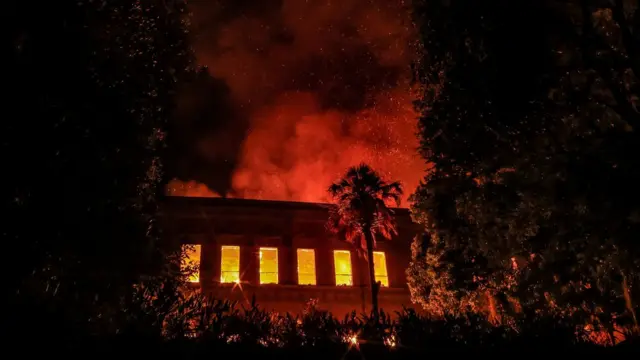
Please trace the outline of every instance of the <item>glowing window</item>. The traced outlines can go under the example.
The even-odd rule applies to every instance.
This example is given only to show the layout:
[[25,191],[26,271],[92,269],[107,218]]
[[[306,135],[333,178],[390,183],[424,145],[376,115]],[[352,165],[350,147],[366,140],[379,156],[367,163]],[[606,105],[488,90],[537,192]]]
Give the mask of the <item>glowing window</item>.
[[387,287],[389,286],[387,269],[386,264],[386,258],[384,252],[374,252],[373,254],[374,264],[374,268],[375,280],[380,282],[382,287]]
[[278,253],[277,248],[260,248],[259,254],[260,260],[259,270],[260,269],[259,277],[260,284],[278,284]]
[[201,245],[194,245],[190,244],[188,245],[183,245],[182,250],[185,255],[185,260],[182,264],[182,270],[187,272],[189,275],[188,282],[198,283],[199,281],[201,249]]
[[315,260],[315,253],[313,249],[297,249],[297,260],[298,282],[299,285],[316,285]]
[[221,274],[220,283],[238,283],[240,280],[240,274],[239,270],[240,264],[240,246],[221,246]]
[[346,250],[334,250],[334,260],[336,281],[336,285],[342,285],[351,286],[353,285],[352,276],[352,269],[350,252]]

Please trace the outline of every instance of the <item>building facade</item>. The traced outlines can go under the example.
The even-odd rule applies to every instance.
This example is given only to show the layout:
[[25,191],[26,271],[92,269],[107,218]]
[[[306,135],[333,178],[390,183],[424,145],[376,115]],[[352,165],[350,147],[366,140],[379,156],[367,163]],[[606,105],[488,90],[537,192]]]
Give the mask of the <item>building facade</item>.
[[[192,279],[194,286],[199,286],[204,293],[216,298],[248,302],[254,297],[260,306],[269,310],[297,313],[301,311],[309,300],[317,300],[318,307],[340,316],[352,311],[368,311],[370,307],[370,292],[368,288],[368,273],[366,260],[359,255],[351,245],[337,238],[326,230],[329,205],[320,204],[236,199],[169,197],[163,206],[162,219],[165,232],[181,244],[193,244],[189,248],[191,261],[199,265],[200,271]],[[379,241],[374,257],[376,279],[382,283],[379,298],[380,307],[387,312],[399,311],[404,306],[411,306],[405,273],[410,257],[410,242],[420,229],[411,220],[407,209],[394,209],[399,235],[390,241]]]

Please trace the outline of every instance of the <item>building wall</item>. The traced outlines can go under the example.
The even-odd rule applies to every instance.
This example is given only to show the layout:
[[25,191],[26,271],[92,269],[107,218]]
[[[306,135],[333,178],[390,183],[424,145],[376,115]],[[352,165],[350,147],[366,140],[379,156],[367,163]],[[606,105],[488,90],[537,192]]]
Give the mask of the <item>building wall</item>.
[[[326,232],[325,226],[328,216],[328,204],[316,204],[233,199],[169,198],[164,205],[162,213],[165,232],[178,243],[197,244],[201,246],[200,272],[200,286],[205,293],[217,298],[225,298],[249,303],[254,295],[261,307],[282,312],[299,312],[310,299],[317,299],[319,307],[340,316],[354,310],[358,312],[367,311],[370,307],[370,293],[368,288],[367,263],[363,258],[358,256],[351,245]],[[380,306],[386,311],[400,311],[403,305],[411,306],[404,272],[410,260],[410,242],[420,229],[411,222],[407,209],[395,209],[399,235],[391,241],[378,241],[377,251],[385,252],[389,286],[381,289],[379,297]],[[240,284],[220,284],[221,259],[220,249],[224,245],[240,245]],[[259,267],[258,253],[260,247],[278,247],[279,284],[258,285]],[[315,248],[317,285],[309,286],[297,285],[297,265],[296,252],[298,248]],[[353,286],[335,286],[333,250],[351,250]]]

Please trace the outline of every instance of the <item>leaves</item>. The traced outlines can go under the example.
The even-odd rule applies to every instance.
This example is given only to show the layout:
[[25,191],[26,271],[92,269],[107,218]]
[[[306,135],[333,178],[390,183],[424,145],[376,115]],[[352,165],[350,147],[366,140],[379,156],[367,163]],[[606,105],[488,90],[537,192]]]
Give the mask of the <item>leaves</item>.
[[379,175],[365,163],[354,167],[350,168],[342,179],[330,186],[328,191],[336,201],[336,207],[331,209],[328,224],[329,230],[342,235],[347,242],[352,243],[359,252],[366,252],[368,244],[364,233],[369,232],[372,236],[374,249],[376,235],[380,235],[385,239],[389,239],[396,234],[395,224],[392,210],[387,207],[388,202],[392,201],[399,205],[403,191],[401,184],[397,182],[388,183],[381,179]]
[[[9,253],[21,254],[10,288],[20,290],[18,295],[9,300],[20,310],[8,323],[15,324],[17,334],[28,313],[35,318],[57,315],[54,321],[38,320],[67,329],[54,334],[61,337],[77,334],[112,333],[120,329],[116,315],[123,299],[132,299],[131,286],[164,271],[165,254],[162,250],[157,218],[158,199],[164,177],[163,155],[165,130],[174,102],[173,94],[179,81],[191,70],[192,59],[180,10],[185,7],[184,1],[161,2],[140,0],[136,1],[111,1],[107,8],[96,2],[65,1],[43,5],[36,14],[28,4],[17,4],[11,7],[10,37],[23,38],[21,49],[13,52],[5,85],[13,93],[6,110],[10,115],[4,123],[3,162],[8,173],[7,198],[21,201],[3,202],[8,217],[4,235],[11,239]],[[41,336],[51,337],[44,327]]]
[[[634,184],[640,180],[638,153],[638,135],[632,130],[637,119],[638,76],[627,56],[637,56],[637,45],[624,41],[636,26],[629,20],[638,16],[638,6],[624,0],[610,3],[585,1],[561,4],[544,1],[488,2],[424,0],[414,3],[414,15],[418,25],[424,53],[415,70],[424,95],[417,101],[422,155],[433,167],[412,198],[412,217],[423,224],[437,246],[425,250],[416,245],[409,276],[414,299],[439,314],[458,311],[459,306],[438,297],[436,293],[450,291],[459,299],[469,298],[478,304],[477,311],[495,314],[492,296],[499,308],[511,311],[507,299],[512,298],[526,310],[547,316],[560,314],[571,318],[577,325],[592,321],[621,324],[633,317],[633,307],[624,305],[620,272],[631,273],[639,281],[638,243],[629,241],[639,229],[633,220],[640,194]],[[489,301],[482,304],[482,295],[489,291]]]

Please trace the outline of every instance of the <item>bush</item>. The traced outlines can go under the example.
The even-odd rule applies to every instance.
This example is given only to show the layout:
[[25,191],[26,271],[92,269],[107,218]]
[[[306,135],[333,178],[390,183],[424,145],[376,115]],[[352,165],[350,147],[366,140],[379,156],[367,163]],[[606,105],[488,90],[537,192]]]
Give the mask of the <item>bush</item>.
[[357,354],[370,358],[392,357],[421,354],[440,350],[475,351],[497,349],[516,350],[524,348],[538,349],[565,348],[593,351],[602,347],[586,341],[571,323],[565,319],[555,318],[528,318],[524,315],[518,321],[517,331],[511,326],[495,326],[484,317],[474,314],[431,319],[408,308],[392,316],[382,310],[377,318],[369,314],[358,314],[354,311],[341,319],[326,311],[318,310],[316,301],[310,299],[303,313],[296,316],[270,312],[260,307],[254,299],[247,306],[224,300],[208,299],[199,293],[183,297],[168,316],[163,329],[163,336],[156,341],[171,349],[192,354],[205,354],[214,351],[221,351],[239,354],[260,352],[317,357],[340,357],[345,354]]

